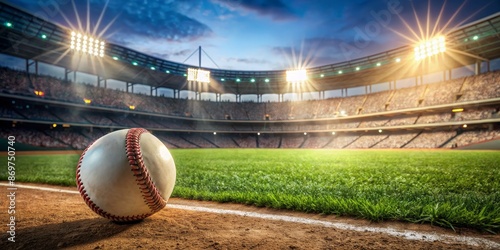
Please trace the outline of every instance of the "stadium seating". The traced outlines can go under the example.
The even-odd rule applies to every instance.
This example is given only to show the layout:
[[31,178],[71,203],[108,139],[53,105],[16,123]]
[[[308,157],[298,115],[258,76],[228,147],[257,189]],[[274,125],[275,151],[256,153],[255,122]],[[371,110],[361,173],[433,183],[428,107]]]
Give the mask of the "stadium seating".
[[[42,147],[57,147],[82,149],[92,141],[113,129],[132,127],[144,127],[157,132],[160,138],[170,147],[181,148],[209,147],[316,148],[423,148],[450,147],[454,145],[464,145],[494,138],[499,135],[499,129],[494,126],[473,129],[469,131],[451,130],[410,131],[375,134],[364,134],[363,129],[392,127],[416,124],[432,124],[457,121],[466,122],[498,117],[498,108],[490,107],[470,108],[460,113],[443,112],[402,114],[395,116],[373,116],[363,119],[356,119],[356,115],[375,114],[382,112],[500,97],[500,71],[435,83],[356,96],[320,100],[255,103],[251,102],[216,102],[159,97],[131,93],[79,83],[68,82],[49,76],[35,76],[7,68],[0,68],[0,88],[2,93],[15,96],[37,98],[33,100],[16,100],[5,97],[1,99],[0,115],[6,125],[15,120],[31,121],[37,124],[46,123],[44,127],[36,126],[30,127],[29,122],[21,127],[2,129],[3,134],[16,132],[21,133],[20,142]],[[269,121],[280,121],[276,123],[244,123],[216,122],[224,120],[264,121],[267,114]],[[350,119],[335,119],[327,122],[299,123],[293,121],[343,117]],[[53,124],[72,124],[71,129],[49,127]],[[61,103],[54,106],[35,100],[50,100]],[[334,130],[347,130],[334,136],[325,132]],[[70,103],[83,107],[73,108],[63,104]],[[256,132],[288,132],[284,133],[264,133],[257,137]],[[102,111],[94,110],[93,106],[106,109]],[[212,131],[219,131],[218,135],[212,135]],[[186,116],[196,120],[185,120]],[[159,130],[178,131],[173,133]],[[316,132],[306,135],[302,132]],[[357,128],[356,133],[348,132]],[[85,99],[91,102],[86,104]]]

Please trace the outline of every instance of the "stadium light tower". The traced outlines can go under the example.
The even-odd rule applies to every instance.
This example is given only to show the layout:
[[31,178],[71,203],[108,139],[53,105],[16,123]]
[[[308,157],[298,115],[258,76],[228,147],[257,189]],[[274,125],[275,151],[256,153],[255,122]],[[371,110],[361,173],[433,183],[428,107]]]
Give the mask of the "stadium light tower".
[[414,49],[415,55],[415,59],[418,61],[423,59],[446,51],[445,38],[444,36],[439,36],[432,39],[425,41],[422,42],[416,45]]
[[71,50],[84,53],[89,55],[102,57],[104,56],[105,42],[94,37],[84,34],[78,32],[72,31],[69,46]]
[[[199,57],[199,61],[198,68],[188,68],[187,76],[187,80],[190,82],[209,83],[210,83],[210,71],[201,69],[201,55],[202,51],[204,52],[201,47],[200,45],[199,48],[194,52],[198,52]],[[193,53],[185,60],[187,60],[195,53]]]
[[294,83],[307,81],[307,71],[304,69],[297,69],[295,70],[287,70],[286,73],[286,81],[290,83]]

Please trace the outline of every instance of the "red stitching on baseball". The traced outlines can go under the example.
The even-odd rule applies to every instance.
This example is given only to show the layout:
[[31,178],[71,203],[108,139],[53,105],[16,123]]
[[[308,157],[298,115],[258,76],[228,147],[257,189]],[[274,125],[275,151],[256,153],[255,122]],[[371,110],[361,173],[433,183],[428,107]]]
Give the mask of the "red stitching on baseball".
[[143,161],[142,153],[140,147],[140,136],[144,133],[150,133],[146,129],[140,128],[132,128],[127,132],[126,141],[126,154],[128,158],[131,169],[144,199],[146,203],[152,211],[154,213],[162,209],[166,206],[166,201],[162,197],[159,191],[156,187]]
[[81,165],[84,157],[89,148],[94,144],[92,143],[83,151],[78,163],[76,171],[76,179],[77,187],[86,204],[97,214],[103,217],[114,221],[125,222],[141,220],[164,208],[166,205],[166,201],[161,196],[153,182],[146,167],[145,167],[140,149],[139,138],[142,133],[150,133],[146,130],[141,128],[132,128],[127,132],[126,141],[126,153],[129,164],[138,184],[144,199],[146,203],[152,211],[151,213],[129,216],[119,216],[113,215],[103,210],[92,201],[86,191],[81,179]]

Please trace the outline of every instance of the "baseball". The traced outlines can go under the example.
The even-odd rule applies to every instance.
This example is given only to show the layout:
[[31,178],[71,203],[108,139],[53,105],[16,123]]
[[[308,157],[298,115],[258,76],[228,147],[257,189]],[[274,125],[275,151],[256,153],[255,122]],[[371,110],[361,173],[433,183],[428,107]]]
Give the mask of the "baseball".
[[116,131],[106,134],[88,146],[83,152],[77,165],[76,176],[77,187],[85,202],[93,211],[101,216],[114,221],[134,221],[141,220],[155,213],[164,208],[173,190],[176,178],[176,170],[174,161],[168,149],[160,140],[143,128],[130,128]]

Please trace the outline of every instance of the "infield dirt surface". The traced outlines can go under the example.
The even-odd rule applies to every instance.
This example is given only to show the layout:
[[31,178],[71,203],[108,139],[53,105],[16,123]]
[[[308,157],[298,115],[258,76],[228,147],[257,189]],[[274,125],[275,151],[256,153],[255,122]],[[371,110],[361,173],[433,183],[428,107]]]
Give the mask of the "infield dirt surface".
[[[168,207],[142,221],[134,223],[116,223],[100,217],[88,208],[79,194],[57,192],[20,188],[15,191],[15,212],[16,221],[15,242],[8,242],[7,224],[9,220],[7,196],[9,191],[6,186],[0,186],[1,221],[2,227],[0,239],[0,249],[54,249],[58,248],[77,249],[406,249],[481,249],[485,247],[476,247],[460,243],[431,242],[419,240],[410,240],[381,233],[351,231],[317,225],[257,218],[246,216],[193,211]],[[263,214],[282,215],[332,222],[340,222],[360,226],[390,227],[399,230],[410,230],[425,233],[435,233],[456,236],[467,236],[486,239],[500,244],[500,236],[461,229],[456,232],[436,226],[394,222],[374,223],[369,221],[314,214],[309,214],[255,207],[237,204],[223,204],[211,202],[194,201],[172,198],[167,204],[181,205],[252,212]],[[43,185],[36,185],[75,192],[77,188]]]

